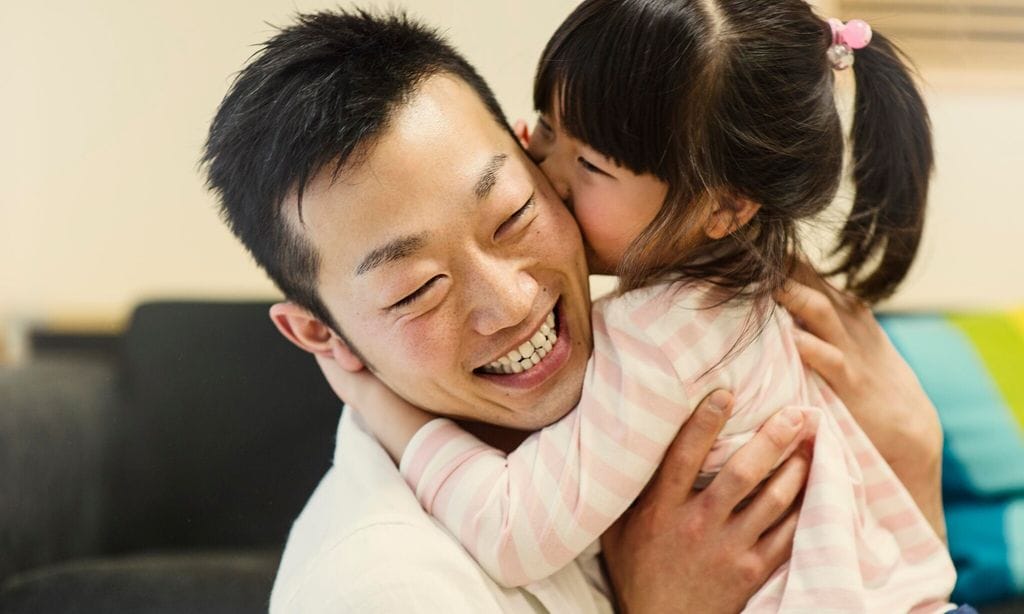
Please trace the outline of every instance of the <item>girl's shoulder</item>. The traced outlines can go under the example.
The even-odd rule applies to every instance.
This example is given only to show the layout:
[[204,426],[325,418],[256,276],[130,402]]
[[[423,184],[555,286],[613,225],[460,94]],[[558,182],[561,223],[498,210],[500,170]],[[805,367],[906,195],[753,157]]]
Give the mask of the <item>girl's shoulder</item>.
[[737,322],[747,321],[751,313],[751,305],[749,301],[731,298],[724,294],[715,286],[706,282],[689,280],[654,284],[620,294],[613,294],[602,298],[594,303],[594,315],[612,324],[639,328],[651,331],[666,328],[673,329],[680,326],[699,327],[730,323],[730,327]]

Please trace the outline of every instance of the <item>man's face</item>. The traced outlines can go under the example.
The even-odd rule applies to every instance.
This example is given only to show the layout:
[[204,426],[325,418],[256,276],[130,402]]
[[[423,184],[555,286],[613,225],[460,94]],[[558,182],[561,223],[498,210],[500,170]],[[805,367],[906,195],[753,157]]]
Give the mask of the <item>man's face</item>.
[[[587,272],[578,228],[546,180],[469,87],[454,77],[440,74],[425,81],[406,105],[396,110],[389,128],[363,158],[357,155],[333,182],[330,171],[313,180],[303,199],[304,230],[320,255],[319,286],[323,301],[367,364],[386,385],[414,404],[440,414],[522,429],[535,429],[561,418],[577,402],[591,345]],[[515,364],[521,354],[531,353],[534,360]],[[551,332],[546,326],[552,313],[557,321]]]

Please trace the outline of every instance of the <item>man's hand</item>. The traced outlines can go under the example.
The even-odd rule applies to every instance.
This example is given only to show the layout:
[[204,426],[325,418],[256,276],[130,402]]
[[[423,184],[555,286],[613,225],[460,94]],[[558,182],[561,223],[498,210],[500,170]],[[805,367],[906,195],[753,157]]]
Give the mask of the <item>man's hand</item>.
[[782,464],[749,503],[739,513],[733,510],[763,482],[801,433],[804,414],[795,408],[775,414],[729,461],[706,489],[696,492],[692,488],[704,460],[727,417],[733,396],[718,390],[705,398],[681,429],[651,483],[635,503],[602,537],[604,556],[621,609],[631,614],[685,612],[737,612],[790,555],[797,516],[794,503],[804,485],[809,467],[808,452],[803,447]]
[[830,286],[806,266],[798,267],[796,276],[776,298],[803,326],[796,339],[797,348],[805,363],[821,375],[844,402],[865,432],[907,488],[940,537],[946,538],[941,497],[941,453],[943,436],[936,411],[913,372],[897,351],[866,305]]

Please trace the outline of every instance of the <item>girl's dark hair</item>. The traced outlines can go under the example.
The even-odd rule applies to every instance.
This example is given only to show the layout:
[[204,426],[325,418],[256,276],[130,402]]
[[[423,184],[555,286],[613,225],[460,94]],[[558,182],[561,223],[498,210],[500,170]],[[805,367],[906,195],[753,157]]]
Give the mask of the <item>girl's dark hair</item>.
[[[660,280],[702,278],[740,295],[765,296],[781,286],[799,249],[798,223],[823,211],[833,201],[841,179],[845,142],[834,98],[834,73],[826,53],[833,40],[829,25],[800,0],[584,0],[556,31],[542,54],[535,83],[534,104],[542,112],[558,111],[564,130],[634,172],[652,174],[669,184],[668,196],[658,215],[630,246],[619,270],[622,291]],[[871,302],[889,296],[906,275],[919,246],[933,157],[928,115],[920,95],[896,47],[877,31],[869,47],[856,51],[856,98],[852,140],[856,197],[835,246],[836,266],[825,273],[845,275],[848,290]],[[698,243],[690,239],[695,220],[712,202],[731,209],[742,198],[761,205],[753,219],[720,241]]]

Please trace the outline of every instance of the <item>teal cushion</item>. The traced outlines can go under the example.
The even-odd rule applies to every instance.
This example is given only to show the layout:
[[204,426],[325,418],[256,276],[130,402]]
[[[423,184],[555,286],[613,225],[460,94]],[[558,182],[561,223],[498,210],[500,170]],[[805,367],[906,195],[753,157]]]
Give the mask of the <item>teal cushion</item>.
[[890,338],[918,376],[938,411],[945,438],[943,454],[943,488],[950,550],[959,574],[953,600],[977,604],[1024,593],[1024,311],[995,313],[934,315],[886,315],[879,318]]

